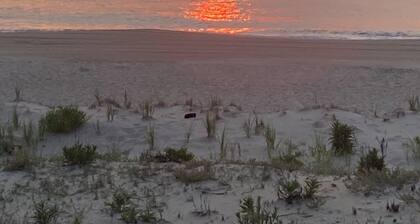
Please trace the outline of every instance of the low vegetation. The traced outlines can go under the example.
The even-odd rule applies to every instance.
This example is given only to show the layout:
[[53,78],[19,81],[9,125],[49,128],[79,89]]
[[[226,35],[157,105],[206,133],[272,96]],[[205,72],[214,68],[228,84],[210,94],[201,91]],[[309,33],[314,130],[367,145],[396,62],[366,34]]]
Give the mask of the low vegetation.
[[411,96],[410,96],[408,100],[409,108],[410,111],[417,112],[420,110],[420,103],[419,96],[415,95]]
[[300,152],[298,146],[293,143],[290,139],[286,139],[283,143],[276,146],[276,151],[272,152],[270,156],[271,156],[271,163],[274,167],[291,171],[297,170],[303,167],[304,163],[300,159],[301,155],[302,157],[302,152]]
[[411,155],[414,160],[420,160],[420,136],[419,138],[418,136],[411,139],[406,143],[403,145],[407,148],[408,152],[408,155]]
[[406,185],[417,183],[418,179],[420,176],[417,171],[411,171],[399,168],[393,169],[384,169],[380,171],[373,168],[370,172],[357,172],[355,176],[347,185],[350,190],[358,192],[370,192],[375,191],[379,192],[383,191],[388,188],[393,188],[400,189]]
[[334,160],[334,155],[333,151],[328,149],[326,145],[322,139],[319,135],[315,135],[314,141],[313,145],[309,147],[309,152],[312,160],[310,161],[309,166],[309,171],[315,174],[322,175],[331,175],[339,173],[337,168],[335,167]]
[[269,158],[271,159],[274,152],[278,150],[279,146],[281,143],[277,140],[277,136],[276,131],[273,127],[267,126],[266,126],[264,131],[264,135],[268,157]]
[[142,102],[140,106],[141,111],[143,120],[152,120],[155,109],[153,104],[152,101],[148,100]]
[[112,200],[109,202],[105,202],[105,205],[109,207],[112,213],[120,213],[124,211],[124,208],[128,207],[131,203],[131,199],[132,197],[129,193],[122,189],[118,189],[114,191],[112,195]]
[[20,171],[25,170],[27,171],[32,170],[33,166],[36,164],[37,160],[36,156],[33,154],[32,150],[25,148],[18,148],[13,151],[11,158],[8,159],[7,164],[5,168],[5,170],[10,171]]
[[155,129],[153,125],[154,124],[149,124],[147,127],[145,134],[145,140],[148,146],[147,150],[149,151],[153,151],[157,148],[156,141],[156,134]]
[[213,112],[209,111],[206,113],[206,117],[204,123],[206,130],[208,139],[209,138],[214,138],[216,134],[216,127],[217,121],[216,117]]
[[244,132],[246,137],[248,138],[252,138],[251,137],[253,126],[253,122],[250,117],[243,123],[242,128]]
[[332,149],[336,155],[340,155],[352,154],[354,149],[355,138],[354,129],[348,125],[340,122],[334,116],[330,129],[330,137],[329,139]]
[[174,176],[180,181],[186,184],[188,184],[205,181],[209,180],[214,179],[215,174],[214,171],[210,165],[205,165],[193,169],[181,168],[176,169],[174,173]]
[[191,161],[195,158],[194,154],[190,153],[187,148],[183,147],[179,149],[169,148],[167,148],[163,153],[161,152],[155,152],[157,153],[149,152],[143,153],[140,157],[142,161],[156,162],[161,163],[173,162],[178,163],[183,163]]
[[94,145],[84,145],[80,143],[77,143],[70,147],[64,147],[63,150],[63,154],[64,158],[68,165],[75,165],[82,166],[87,165],[91,163],[95,160],[97,156],[96,149],[97,147]]
[[261,203],[261,197],[258,197],[256,203],[252,197],[247,197],[242,199],[240,203],[240,211],[236,213],[236,216],[239,224],[280,224],[284,223],[280,220],[280,214],[276,208],[270,209],[266,206]]
[[87,120],[87,116],[84,112],[79,110],[77,107],[71,106],[65,106],[63,107],[58,107],[51,110],[46,114],[44,118],[41,119],[40,123],[45,126],[46,132],[57,133],[68,133],[75,130],[85,124]]
[[360,157],[360,158],[358,166],[358,171],[362,173],[369,173],[372,171],[382,171],[386,168],[385,161],[385,157],[383,154],[379,155],[378,151],[376,148],[372,148],[374,149],[369,150],[367,154]]
[[32,218],[36,224],[55,224],[57,221],[59,213],[59,210],[57,205],[50,205],[45,201],[41,201],[39,202],[34,204],[34,210]]
[[308,177],[305,181],[303,187],[297,179],[291,178],[286,178],[280,181],[277,193],[279,199],[284,200],[288,204],[292,204],[297,201],[304,200],[302,199],[308,200],[312,200],[316,199],[321,185],[317,178],[313,177]]

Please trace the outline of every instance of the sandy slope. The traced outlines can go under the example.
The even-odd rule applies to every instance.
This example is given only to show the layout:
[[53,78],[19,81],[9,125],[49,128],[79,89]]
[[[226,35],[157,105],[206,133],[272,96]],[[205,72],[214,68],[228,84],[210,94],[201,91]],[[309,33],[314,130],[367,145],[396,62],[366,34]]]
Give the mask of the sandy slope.
[[[22,218],[31,214],[33,201],[49,198],[51,203],[58,203],[64,212],[59,216],[62,223],[74,217],[74,209],[79,210],[85,209],[84,222],[89,223],[122,223],[117,216],[111,217],[104,203],[111,200],[112,192],[119,186],[136,195],[136,202],[140,208],[150,199],[145,192],[150,191],[155,195],[157,210],[162,209],[163,218],[171,223],[235,223],[240,199],[249,195],[254,197],[261,196],[270,203],[270,207],[278,207],[286,222],[311,223],[376,223],[380,219],[387,223],[417,223],[418,215],[416,206],[402,203],[398,196],[402,194],[410,194],[409,185],[400,190],[393,188],[384,188],[382,192],[364,194],[346,186],[349,182],[348,177],[330,176],[318,177],[322,184],[319,195],[327,201],[318,209],[310,209],[303,203],[288,205],[278,200],[276,194],[278,183],[286,174],[274,169],[267,170],[257,166],[249,165],[220,164],[213,167],[216,172],[217,179],[185,186],[174,178],[173,171],[178,166],[173,164],[152,164],[133,162],[118,162],[108,163],[101,161],[87,169],[63,166],[59,164],[49,163],[39,167],[33,172],[0,172],[0,191],[6,205],[2,211]],[[417,134],[420,129],[420,117],[414,113],[385,123],[382,118],[369,118],[356,113],[330,108],[321,108],[306,111],[287,111],[283,113],[272,113],[262,114],[260,118],[277,130],[278,138],[282,140],[292,139],[306,156],[304,160],[309,165],[309,147],[316,132],[325,139],[329,136],[329,125],[334,114],[342,122],[353,125],[357,132],[357,151],[352,160],[354,165],[367,146],[378,147],[377,138],[386,137],[389,143],[386,160],[389,168],[402,167],[411,169],[417,167],[413,160],[407,161],[407,152],[403,145],[413,135]],[[246,138],[242,129],[243,122],[249,117],[249,113],[239,111],[232,107],[226,107],[221,119],[218,123],[218,137],[214,139],[207,139],[203,122],[205,114],[196,109],[198,117],[192,120],[184,120],[182,115],[189,110],[182,106],[158,108],[152,122],[156,129],[158,149],[185,146],[185,133],[192,126],[192,135],[187,147],[200,159],[216,159],[219,155],[219,142],[222,129],[226,128],[227,143],[240,143],[241,155],[235,155],[234,160],[246,161],[250,159],[267,160],[264,137],[253,135],[250,139]],[[68,135],[49,135],[45,141],[40,142],[36,153],[45,158],[60,154],[63,146],[73,144],[78,141],[98,145],[99,152],[105,152],[114,147],[120,150],[128,150],[132,159],[148,147],[145,141],[145,131],[150,122],[142,120],[140,115],[130,110],[119,110],[113,122],[107,122],[105,115],[105,108],[83,109],[90,117],[89,122],[76,132]],[[21,121],[36,120],[49,109],[36,104],[22,102],[17,104]],[[9,119],[15,103],[6,103],[1,113],[3,122]],[[388,213],[385,208],[387,203],[393,201],[402,205],[400,213]],[[201,207],[209,205],[214,211],[213,215],[201,217],[193,212],[203,211]],[[308,172],[293,172],[291,176],[296,176],[302,181],[312,173]],[[105,181],[102,187],[94,187],[99,180]],[[98,120],[100,125],[100,134],[96,132],[95,127]],[[359,211],[357,215],[352,214],[353,207]],[[143,170],[154,173],[146,175]]]

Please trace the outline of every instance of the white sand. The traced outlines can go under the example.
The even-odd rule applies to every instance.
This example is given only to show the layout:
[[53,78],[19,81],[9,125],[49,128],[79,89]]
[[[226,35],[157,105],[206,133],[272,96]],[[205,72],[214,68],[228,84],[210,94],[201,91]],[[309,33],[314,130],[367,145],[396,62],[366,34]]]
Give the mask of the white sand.
[[[184,120],[183,116],[187,109],[182,104],[190,97],[207,105],[209,96],[217,95],[222,97],[226,105],[233,101],[243,107],[243,112],[232,106],[226,106],[218,125],[218,136],[225,127],[228,142],[241,144],[241,160],[267,160],[263,136],[245,137],[241,126],[255,106],[265,122],[274,126],[280,139],[292,139],[306,155],[315,132],[328,139],[329,124],[334,114],[340,121],[353,125],[356,129],[358,151],[352,160],[354,164],[366,146],[378,146],[377,138],[387,137],[389,144],[386,160],[389,167],[417,168],[415,162],[407,160],[403,143],[420,132],[420,116],[409,112],[403,118],[393,118],[390,114],[395,108],[404,107],[407,112],[406,97],[417,92],[420,83],[419,68],[415,61],[419,59],[417,41],[328,41],[272,39],[176,33],[160,31],[137,31],[133,32],[89,32],[0,34],[0,99],[2,103],[0,117],[1,124],[11,119],[13,92],[15,82],[23,86],[23,101],[17,104],[22,120],[37,120],[48,110],[47,106],[74,103],[90,116],[89,122],[76,132],[68,135],[51,135],[39,145],[38,154],[47,157],[60,154],[63,146],[79,141],[98,145],[98,151],[105,152],[114,145],[121,150],[127,150],[133,158],[147,148],[144,136],[148,123],[132,110],[118,110],[114,122],[106,122],[105,107],[89,109],[95,87],[106,97],[114,97],[120,102],[125,88],[135,106],[143,99],[153,98],[167,102],[170,106],[156,109],[153,123],[156,128],[159,149],[183,146],[186,132],[192,124],[192,134],[188,149],[200,158],[206,159],[218,157],[218,139],[207,140],[203,123],[204,115],[198,106],[194,110],[199,116],[192,120]],[[283,175],[272,169],[270,180],[262,181],[262,170],[248,165],[216,165],[217,180],[185,186],[173,177],[174,164],[153,164],[151,168],[135,162],[97,162],[89,172],[82,169],[57,166],[50,163],[36,169],[36,175],[20,172],[0,172],[0,205],[6,205],[4,211],[21,218],[32,209],[32,198],[43,199],[49,196],[64,210],[59,223],[67,223],[74,213],[73,206],[86,209],[84,223],[122,223],[118,217],[111,218],[105,209],[104,201],[109,201],[113,187],[120,186],[139,196],[137,204],[144,206],[144,187],[153,189],[158,202],[163,202],[163,218],[171,223],[236,223],[235,213],[239,210],[239,200],[247,195],[260,196],[269,201],[284,215],[284,220],[302,223],[375,223],[380,217],[386,223],[418,223],[418,207],[400,202],[398,194],[410,192],[409,185],[399,191],[393,188],[367,196],[346,187],[347,177],[328,176],[319,178],[322,182],[320,195],[326,198],[326,204],[316,210],[308,208],[305,204],[289,205],[277,200],[276,191],[277,182]],[[198,217],[192,213],[201,203],[199,194],[204,191],[212,192],[203,196],[217,213],[210,216]],[[126,167],[141,167],[159,173],[149,178],[130,177]],[[65,187],[53,186],[60,193],[65,192],[65,196],[45,192],[45,187],[40,187],[42,180],[63,180]],[[103,177],[113,183],[99,189],[98,199],[91,188],[96,178]],[[386,203],[394,200],[402,205],[400,213],[390,213],[385,210]],[[300,179],[312,174],[306,172],[295,172]],[[376,106],[380,118],[374,118],[371,113]],[[99,120],[101,133],[96,135],[95,126]],[[351,213],[353,207],[359,210],[356,216]],[[317,109],[305,109],[317,105],[324,105]],[[341,109],[332,109],[331,104],[338,105]],[[392,117],[388,123],[382,119]],[[181,105],[171,106],[178,101]]]

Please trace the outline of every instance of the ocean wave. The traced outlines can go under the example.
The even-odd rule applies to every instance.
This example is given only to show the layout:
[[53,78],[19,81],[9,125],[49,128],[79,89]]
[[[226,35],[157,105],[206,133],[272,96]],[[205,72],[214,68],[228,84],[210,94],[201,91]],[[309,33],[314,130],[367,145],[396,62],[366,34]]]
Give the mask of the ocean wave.
[[258,31],[259,32],[250,33],[251,35],[268,36],[272,36],[287,37],[291,38],[314,39],[333,39],[356,40],[383,40],[400,39],[398,40],[420,39],[420,32],[410,31],[398,31],[394,32],[380,31],[341,31],[319,30],[268,30]]
[[[312,30],[308,29],[304,30],[287,30],[283,29],[273,30],[257,30],[248,29],[242,34],[249,35],[261,36],[276,37],[293,38],[304,39],[331,39],[354,40],[394,40],[392,39],[401,40],[415,40],[420,39],[420,32],[414,31],[397,31],[393,32],[381,31],[342,31],[320,30]],[[89,31],[89,29],[0,29],[0,33],[23,32],[29,32],[33,31],[40,32],[48,32],[71,31]],[[189,29],[177,29],[177,31],[189,31]],[[203,32],[212,32],[207,30],[203,30]],[[137,30],[135,29],[125,29],[128,30]],[[91,29],[94,30],[101,30],[99,29]],[[116,29],[119,30],[125,30],[123,29]]]

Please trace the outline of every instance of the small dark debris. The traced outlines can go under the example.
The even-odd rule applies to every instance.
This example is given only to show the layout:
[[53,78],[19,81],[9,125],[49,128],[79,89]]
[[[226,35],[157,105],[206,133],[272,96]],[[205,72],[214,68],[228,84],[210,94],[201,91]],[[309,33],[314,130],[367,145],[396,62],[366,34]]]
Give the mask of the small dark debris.
[[189,114],[185,114],[184,119],[187,119],[196,118],[196,113],[187,113]]

